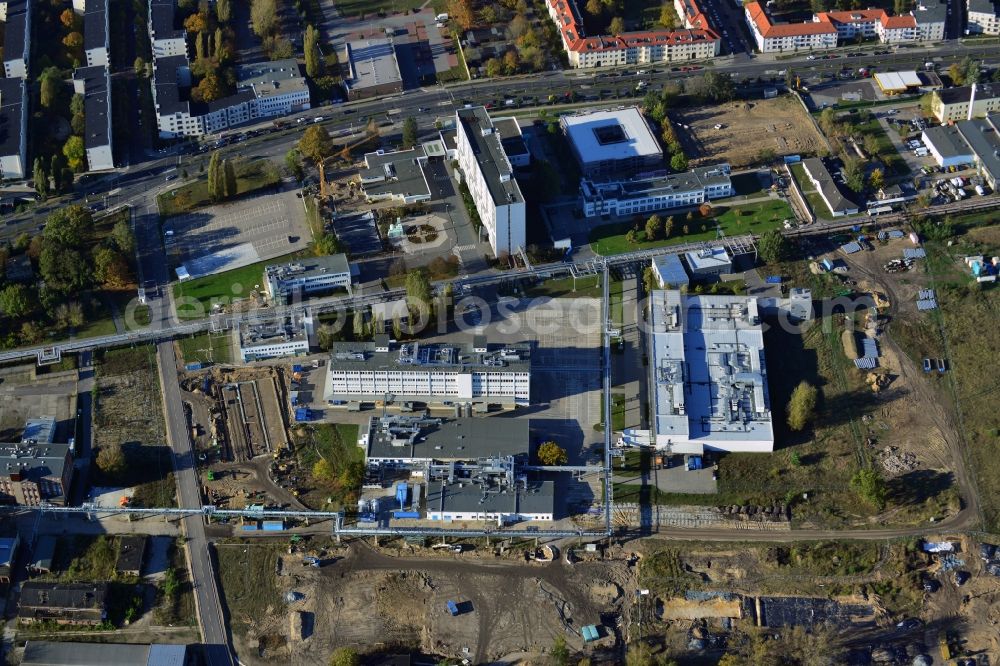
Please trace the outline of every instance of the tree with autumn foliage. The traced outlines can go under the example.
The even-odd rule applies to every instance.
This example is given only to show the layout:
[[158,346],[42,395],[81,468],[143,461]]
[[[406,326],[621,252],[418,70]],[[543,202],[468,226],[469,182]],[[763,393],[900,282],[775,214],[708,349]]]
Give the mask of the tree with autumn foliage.
[[467,30],[475,25],[475,16],[471,0],[449,0],[448,5],[448,12],[450,20],[462,30]]

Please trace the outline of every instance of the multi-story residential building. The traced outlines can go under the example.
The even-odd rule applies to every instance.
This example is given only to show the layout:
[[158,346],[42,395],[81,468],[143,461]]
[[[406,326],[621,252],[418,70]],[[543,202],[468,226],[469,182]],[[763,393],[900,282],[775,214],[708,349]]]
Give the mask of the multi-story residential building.
[[684,61],[714,57],[720,53],[720,37],[703,21],[704,27],[696,29],[628,32],[617,35],[586,36],[583,23],[574,0],[546,0],[549,13],[559,30],[561,38],[570,66],[577,68]]
[[0,3],[0,20],[5,24],[4,35],[3,54],[4,72],[6,78],[27,78],[29,70],[29,60],[31,49],[31,26],[32,4],[31,0],[5,0]]
[[994,35],[1000,34],[1000,8],[991,0],[967,0],[967,33]]
[[66,496],[72,477],[73,466],[70,445],[59,443],[18,443],[0,445],[0,503],[13,504],[21,506],[36,506],[42,502],[60,504],[66,502]]
[[755,40],[758,50],[763,53],[776,52],[831,49],[837,47],[838,33],[837,28],[828,22],[810,22],[777,24],[772,21],[759,2],[754,1],[746,4],[744,10],[746,22]]
[[727,163],[693,170],[683,173],[625,181],[595,182],[585,179],[581,181],[580,189],[582,210],[586,217],[596,217],[604,215],[621,216],[644,214],[673,209],[696,206],[709,200],[732,196],[733,192],[730,177],[730,168]]
[[84,7],[84,49],[87,67],[102,66],[109,66],[109,29],[108,0],[86,0]]
[[0,78],[0,177],[7,179],[23,179],[27,176],[28,104],[26,94],[26,81],[22,78]]
[[319,293],[327,293],[335,289],[343,289],[351,294],[351,274],[348,260],[344,253],[326,256],[305,258],[286,264],[264,266],[263,283],[267,293],[274,303],[283,303],[293,297],[303,297]]
[[308,85],[300,73],[296,60],[283,60],[237,67],[237,91],[232,95],[202,104],[184,100],[180,90],[191,87],[192,80],[187,57],[178,55],[157,58],[154,69],[154,102],[158,114],[157,119],[161,137],[196,136],[213,133],[260,118],[283,115],[311,108]]
[[148,26],[154,60],[164,57],[173,56],[187,56],[186,34],[183,28],[175,24],[175,0],[149,0],[149,11]]
[[456,157],[479,216],[487,233],[491,247],[497,256],[514,254],[526,246],[525,216],[525,202],[520,189],[514,177],[513,168],[503,148],[501,138],[484,107],[460,108],[456,113]]
[[983,117],[1000,109],[1000,86],[989,83],[979,83],[971,85],[932,91],[931,111],[941,124],[961,120]]
[[329,402],[340,401],[381,400],[390,394],[395,402],[416,401],[431,403],[467,403],[496,404],[506,407],[529,405],[531,374],[529,348],[525,345],[508,345],[490,350],[484,341],[475,341],[471,344],[446,343],[436,344],[407,343],[394,347],[386,341],[368,343],[336,343],[327,366],[324,397]]
[[829,49],[844,41],[862,39],[878,39],[884,43],[912,42],[924,39],[925,31],[921,29],[919,19],[912,14],[896,16],[891,16],[881,9],[864,9],[841,11],[819,12],[808,22],[775,24],[759,2],[750,2],[745,7],[746,21],[761,52],[770,52]]
[[597,111],[561,116],[560,123],[584,177],[591,179],[606,179],[613,178],[619,180],[642,174],[657,174],[664,171],[663,152],[651,128],[637,106],[620,109]]
[[244,363],[267,359],[308,354],[314,338],[314,329],[312,315],[298,313],[280,317],[275,320],[260,322],[243,322],[234,333],[240,352],[240,357]]
[[76,69],[73,80],[74,91],[84,97],[85,130],[84,141],[88,170],[95,171],[114,169],[112,145],[111,110],[111,86],[108,66],[105,64]]
[[774,438],[768,392],[763,334],[756,298],[741,296],[690,296],[675,290],[656,290],[650,293],[649,368],[653,431],[644,435],[658,448],[677,454],[700,454],[707,450],[735,452],[769,452],[773,450]]
[[921,33],[916,20],[912,15],[900,16],[891,16],[886,14],[882,16],[876,27],[876,31],[879,39],[882,43],[891,44],[921,41]]
[[945,24],[947,17],[947,2],[939,0],[918,0],[915,7],[910,13],[917,21],[918,41],[942,41],[945,37]]
[[92,626],[100,624],[107,619],[106,603],[107,583],[51,583],[28,581],[21,586],[18,608],[18,621],[25,624],[32,624],[38,622],[53,622],[60,625],[73,625]]

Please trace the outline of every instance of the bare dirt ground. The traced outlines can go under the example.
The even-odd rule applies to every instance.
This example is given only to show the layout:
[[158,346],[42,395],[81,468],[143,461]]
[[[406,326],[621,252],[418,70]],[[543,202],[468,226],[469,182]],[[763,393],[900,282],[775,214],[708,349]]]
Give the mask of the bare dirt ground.
[[[563,636],[574,650],[582,648],[580,628],[626,612],[636,593],[634,570],[621,561],[582,561],[572,565],[561,561],[544,564],[525,562],[520,552],[499,557],[481,550],[457,556],[427,549],[375,550],[359,541],[349,547],[332,551],[339,559],[318,569],[301,565],[301,554],[282,555],[282,576],[277,577],[276,599],[267,605],[267,613],[254,615],[252,627],[244,634],[236,634],[236,647],[242,661],[248,664],[276,663],[326,664],[333,649],[348,645],[366,651],[399,647],[421,648],[425,652],[485,663],[506,655],[548,649],[556,636]],[[452,617],[445,606],[449,599],[459,605],[460,615]],[[288,603],[284,597],[290,589],[301,592],[302,598]]]
[[[877,408],[871,419],[862,424],[866,436],[872,440],[868,452],[880,465],[885,476],[904,487],[913,488],[911,495],[914,502],[937,503],[942,511],[938,520],[959,510],[956,494],[960,491],[966,506],[976,501],[962,463],[961,441],[950,405],[943,403],[933,385],[936,375],[929,376],[901,348],[893,336],[893,330],[910,329],[929,316],[916,310],[915,302],[918,290],[929,287],[929,278],[921,269],[891,274],[885,272],[882,267],[890,259],[901,258],[903,248],[912,246],[907,239],[874,244],[874,251],[857,253],[846,258],[856,290],[866,292],[876,291],[888,298],[888,306],[883,308],[886,334],[879,337],[880,369],[889,375],[888,386],[875,395]],[[888,516],[894,521],[903,516]],[[907,511],[905,506],[897,511]]]
[[[815,154],[824,143],[805,111],[796,99],[788,95],[769,100],[743,101],[671,112],[671,119],[675,121],[675,129],[693,166],[728,162],[734,169],[748,166],[763,150],[771,150],[777,155],[802,154]],[[722,125],[721,129],[715,129],[715,125]]]

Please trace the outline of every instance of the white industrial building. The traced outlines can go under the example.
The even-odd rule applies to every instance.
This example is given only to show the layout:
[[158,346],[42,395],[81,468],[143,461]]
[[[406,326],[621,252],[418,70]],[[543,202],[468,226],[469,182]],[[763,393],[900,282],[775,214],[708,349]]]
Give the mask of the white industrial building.
[[418,342],[404,343],[395,348],[374,343],[344,342],[335,344],[327,368],[323,398],[329,402],[340,401],[382,400],[391,395],[396,402],[415,401],[430,403],[467,403],[508,407],[529,405],[531,372],[528,345],[509,345],[488,351],[485,344],[422,344]]
[[503,524],[525,521],[550,521],[554,519],[555,489],[553,481],[520,482],[513,488],[499,485],[486,487],[470,483],[450,483],[440,481],[428,484],[426,499],[426,519],[433,521],[451,522],[456,521],[484,521]]
[[921,139],[939,166],[946,168],[960,165],[973,163],[975,159],[975,153],[963,137],[958,125],[935,126],[925,129],[922,133]]
[[690,279],[678,254],[671,253],[653,257],[651,261],[651,268],[660,289],[678,289],[688,286]]
[[459,109],[456,113],[456,157],[479,216],[487,233],[492,250],[496,256],[512,255],[526,247],[525,201],[513,173],[513,168],[504,150],[500,134],[496,130],[486,109],[482,106]]
[[651,128],[636,106],[622,109],[604,110],[561,116],[560,123],[585,178],[623,180],[636,175],[661,173],[664,168],[662,150]]
[[314,334],[313,318],[310,314],[298,313],[280,317],[273,321],[259,322],[243,322],[235,331],[240,357],[244,363],[272,358],[303,355],[308,354]]
[[677,454],[700,454],[707,450],[734,452],[772,452],[774,445],[771,408],[769,402],[763,336],[756,298],[741,296],[690,296],[675,290],[657,290],[650,294],[649,380],[652,391],[653,431],[650,438],[657,448]]
[[263,278],[266,290],[273,302],[284,302],[296,294],[302,297],[341,288],[351,292],[351,280],[350,267],[345,254],[337,254],[328,256],[304,258],[290,263],[265,266]]
[[617,181],[593,181],[583,178],[580,185],[580,199],[583,212],[586,217],[639,215],[678,208],[693,207],[710,200],[732,196],[734,192],[731,182],[729,164],[723,164],[691,170],[687,172],[640,179]]

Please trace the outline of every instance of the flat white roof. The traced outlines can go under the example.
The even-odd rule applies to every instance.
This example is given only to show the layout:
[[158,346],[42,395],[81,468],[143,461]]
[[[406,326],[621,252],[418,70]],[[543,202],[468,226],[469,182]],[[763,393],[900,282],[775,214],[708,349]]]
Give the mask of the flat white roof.
[[[597,111],[588,113],[563,116],[561,120],[568,136],[585,162],[596,162],[662,154],[660,146],[644,118],[635,106],[620,110]],[[615,137],[614,132],[615,127],[621,128],[621,136]],[[599,136],[602,132],[606,133],[603,140]]]
[[767,385],[763,338],[756,299],[743,296],[688,296],[677,290],[656,290],[651,293],[650,342],[656,447],[681,451],[705,448],[729,451],[768,452],[773,450],[774,440]]
[[701,270],[723,268],[731,265],[732,261],[724,247],[712,247],[699,250],[689,251],[685,253],[685,258],[692,270]]
[[876,72],[874,75],[879,86],[884,90],[904,90],[910,87],[918,87],[922,85],[921,81],[916,72],[912,71],[888,72]]

